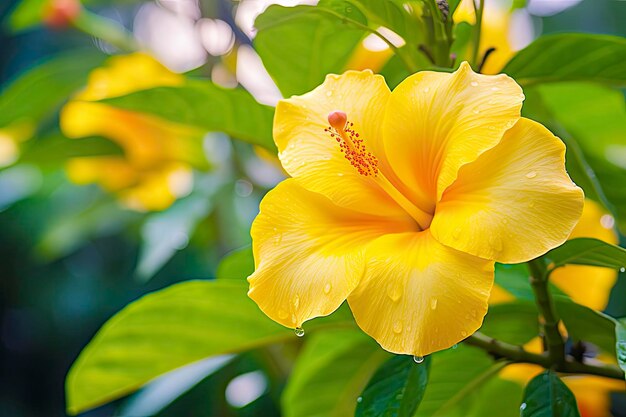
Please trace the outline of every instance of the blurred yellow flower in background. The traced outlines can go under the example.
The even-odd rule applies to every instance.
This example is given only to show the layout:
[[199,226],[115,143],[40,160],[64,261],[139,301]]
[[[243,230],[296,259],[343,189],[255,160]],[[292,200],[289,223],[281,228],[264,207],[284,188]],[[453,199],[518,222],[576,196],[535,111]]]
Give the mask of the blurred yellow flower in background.
[[22,122],[23,123],[16,123],[0,128],[0,168],[8,166],[17,161],[20,155],[20,144],[25,141],[31,138],[35,130],[34,124]]
[[149,55],[142,53],[136,53],[129,55],[112,57],[105,66],[94,70],[90,75],[86,88],[75,96],[61,111],[60,122],[62,132],[69,138],[81,138],[91,136],[101,136],[116,142],[124,152],[124,156],[105,156],[73,158],[67,165],[67,172],[70,180],[78,184],[97,183],[106,190],[116,193],[124,205],[137,210],[161,210],[167,208],[179,197],[186,195],[192,187],[192,166],[206,164],[201,149],[202,132],[189,127],[175,124],[150,115],[119,109],[96,101],[159,86],[176,86],[184,83],[184,77],[170,71]]
[[278,102],[274,124],[274,137],[283,167],[291,176],[266,195],[251,231],[256,270],[249,278],[249,295],[272,320],[295,329],[309,319],[331,313],[347,299],[358,325],[389,352],[421,356],[450,347],[480,328],[493,282],[494,261],[513,263],[529,260],[564,242],[581,215],[584,194],[564,172],[564,144],[539,123],[520,117],[523,95],[520,87],[506,75],[492,76],[475,74],[466,62],[455,73],[419,72],[407,78],[391,92],[382,77],[368,71],[329,75],[321,86],[308,93]]

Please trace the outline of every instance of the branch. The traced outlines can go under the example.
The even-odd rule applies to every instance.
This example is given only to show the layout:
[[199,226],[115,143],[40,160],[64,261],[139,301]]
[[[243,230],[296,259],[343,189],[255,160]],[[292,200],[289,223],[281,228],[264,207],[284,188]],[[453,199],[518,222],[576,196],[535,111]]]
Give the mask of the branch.
[[625,376],[623,371],[619,367],[612,365],[593,365],[576,362],[572,360],[565,360],[559,365],[554,365],[547,354],[537,354],[526,351],[523,347],[507,343],[490,337],[478,332],[465,339],[464,343],[480,348],[493,355],[500,358],[505,358],[513,362],[522,363],[529,363],[538,365],[548,369],[551,368],[558,372],[564,373],[596,375],[619,380],[624,380]]

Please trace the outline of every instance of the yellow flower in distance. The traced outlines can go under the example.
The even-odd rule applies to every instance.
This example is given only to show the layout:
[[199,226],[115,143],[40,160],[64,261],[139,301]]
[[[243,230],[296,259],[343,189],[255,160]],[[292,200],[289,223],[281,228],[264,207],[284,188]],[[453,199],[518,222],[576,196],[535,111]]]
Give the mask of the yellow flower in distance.
[[116,142],[123,150],[125,156],[87,157],[75,158],[68,163],[67,170],[70,179],[77,184],[97,183],[106,190],[117,193],[124,204],[138,210],[159,210],[167,208],[179,197],[186,194],[190,190],[192,179],[191,165],[205,163],[198,148],[201,132],[148,115],[115,108],[95,101],[127,94],[136,91],[161,86],[176,86],[184,83],[184,77],[170,71],[150,56],[142,53],[112,57],[105,66],[91,72],[86,88],[78,94],[61,110],[60,123],[63,133],[70,138],[79,138],[91,136],[101,136]]
[[520,117],[523,95],[520,87],[507,75],[489,76],[474,73],[466,62],[454,73],[421,72],[410,76],[391,92],[382,77],[368,71],[329,75],[323,84],[311,92],[278,102],[274,123],[274,137],[284,169],[292,176],[266,195],[251,229],[256,270],[249,278],[249,295],[270,318],[290,328],[299,328],[307,320],[332,313],[347,299],[358,325],[390,352],[421,356],[450,347],[480,328],[493,282],[494,262],[516,263],[531,259],[564,242],[580,216],[583,204],[583,191],[572,183],[564,168],[564,144],[540,124]]

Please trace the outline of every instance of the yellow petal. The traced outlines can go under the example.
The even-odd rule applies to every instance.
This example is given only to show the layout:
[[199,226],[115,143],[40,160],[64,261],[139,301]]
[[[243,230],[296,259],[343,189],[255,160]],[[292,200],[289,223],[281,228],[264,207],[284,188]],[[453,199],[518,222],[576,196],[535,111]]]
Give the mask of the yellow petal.
[[277,106],[274,124],[274,138],[279,150],[279,157],[285,170],[303,186],[310,190],[324,195],[340,206],[371,214],[392,212],[399,216],[405,214],[374,181],[372,176],[361,175],[351,164],[340,150],[339,144],[325,129],[329,127],[328,115],[334,111],[341,111],[347,114],[348,121],[355,124],[352,127],[364,141],[366,149],[378,159],[380,169],[387,169],[381,143],[381,123],[385,106],[389,97],[390,92],[382,76],[375,75],[370,71],[349,71],[341,75],[328,75],[323,84],[307,94],[280,101]]
[[417,73],[404,80],[392,93],[386,111],[384,123],[384,142],[387,159],[408,190],[416,191],[421,190],[421,195],[416,194],[411,197],[424,211],[431,212],[445,188],[453,182],[461,166],[476,159],[480,154],[496,145],[504,133],[519,119],[523,96],[521,88],[507,75],[488,76],[474,73],[467,63],[463,63],[454,74],[424,71]]
[[123,157],[81,157],[79,158],[72,158],[66,165],[66,171],[69,179],[74,183],[84,185],[86,184],[97,183],[106,190],[111,191],[117,191],[135,184],[138,180],[138,173]]
[[496,284],[492,289],[489,300],[489,304],[492,305],[511,302],[515,300],[515,296],[514,296],[509,292]]
[[123,204],[128,207],[138,211],[154,211],[163,210],[169,207],[176,199],[189,194],[192,188],[193,178],[192,170],[186,164],[170,163],[159,167],[151,171],[141,172],[141,177],[138,184],[125,190],[120,193],[120,197]]
[[290,328],[300,327],[304,321],[315,317],[328,315],[338,308],[360,280],[364,266],[364,248],[366,244],[380,235],[405,230],[409,225],[359,213],[336,206],[324,196],[306,190],[293,179],[287,179],[267,194],[261,203],[260,212],[253,224],[251,231],[256,270],[248,279],[250,286],[249,295],[270,318]]
[[[551,281],[578,303],[597,310],[603,310],[608,303],[610,293],[617,280],[618,272],[613,269],[589,266],[569,265],[554,271],[550,277]],[[613,244],[618,244],[617,235],[612,228],[614,221],[610,214],[603,209],[600,205],[591,200],[586,200],[580,220],[572,232],[570,238],[586,237],[595,238]]]
[[458,178],[445,192],[437,208],[431,227],[433,235],[444,244],[474,255],[504,263],[518,263],[532,259],[561,244],[566,240],[581,215],[583,204],[583,191],[569,179],[564,167],[565,147],[561,141],[540,124],[527,119],[522,119],[507,132],[500,143],[472,163],[461,168]]
[[378,239],[367,248],[367,260],[365,276],[355,291],[347,298],[358,325],[385,349],[394,353],[421,356],[450,347],[464,339],[479,328],[487,311],[487,302],[493,282],[494,263],[442,246],[427,230],[419,233],[388,234]]
[[611,406],[610,395],[611,392],[624,392],[625,388],[624,382],[602,377],[585,375],[586,376],[567,376],[563,378],[563,382],[568,386],[576,398],[581,417],[611,417],[610,406]]

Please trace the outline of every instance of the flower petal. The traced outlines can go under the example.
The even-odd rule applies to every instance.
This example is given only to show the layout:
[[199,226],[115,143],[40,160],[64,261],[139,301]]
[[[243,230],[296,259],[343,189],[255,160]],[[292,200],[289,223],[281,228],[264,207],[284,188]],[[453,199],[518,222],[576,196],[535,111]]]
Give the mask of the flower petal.
[[[552,272],[549,280],[567,294],[576,302],[596,310],[604,310],[608,303],[611,290],[617,280],[618,272],[613,269],[598,267],[578,265],[567,265]],[[585,200],[582,216],[569,238],[588,237],[599,239],[612,244],[618,244],[618,237],[612,228],[614,220],[600,205],[591,200]]]
[[457,179],[444,193],[438,205],[431,227],[433,235],[443,244],[477,256],[505,263],[518,263],[532,259],[561,244],[566,240],[581,215],[583,204],[583,191],[571,181],[564,168],[565,146],[561,141],[540,124],[527,119],[521,119],[518,123],[506,133],[499,144],[479,157],[476,161],[461,168]]
[[479,155],[497,144],[505,131],[519,119],[523,96],[521,88],[507,75],[488,76],[474,73],[466,62],[454,73],[420,72],[406,78],[392,93],[386,111],[383,130],[385,151],[389,162],[408,190],[421,190],[412,196],[413,200],[423,210],[431,212],[445,188],[453,182],[461,166],[476,159]]
[[494,277],[494,262],[478,258],[441,245],[427,230],[419,233],[405,233],[383,236],[368,246],[366,272],[362,281],[354,292],[347,298],[358,325],[385,349],[394,353],[421,356],[450,347],[464,339],[479,328],[487,311],[487,304]]
[[328,75],[324,83],[309,93],[280,101],[277,106],[274,124],[274,138],[279,150],[279,157],[285,170],[305,188],[324,195],[340,206],[372,214],[393,212],[397,215],[405,215],[398,205],[392,201],[373,180],[371,176],[363,176],[353,167],[340,150],[339,143],[324,130],[329,127],[328,116],[332,111],[341,111],[347,114],[348,120],[354,124],[353,128],[364,141],[365,147],[379,160],[380,168],[384,170],[386,166],[381,139],[381,128],[384,111],[390,92],[382,76],[375,75],[370,71],[349,71],[341,75]]
[[261,211],[251,227],[256,270],[248,279],[250,286],[249,295],[270,318],[288,327],[299,327],[305,321],[315,317],[328,315],[338,308],[360,280],[364,269],[364,246],[382,234],[409,230],[413,223],[408,220],[397,222],[378,217],[362,214],[334,205],[328,198],[304,189],[293,179],[287,179],[267,194],[261,203]]

